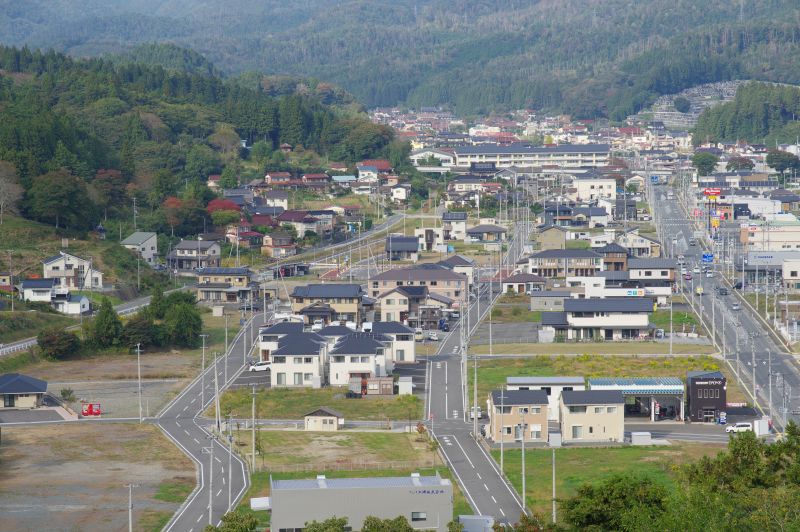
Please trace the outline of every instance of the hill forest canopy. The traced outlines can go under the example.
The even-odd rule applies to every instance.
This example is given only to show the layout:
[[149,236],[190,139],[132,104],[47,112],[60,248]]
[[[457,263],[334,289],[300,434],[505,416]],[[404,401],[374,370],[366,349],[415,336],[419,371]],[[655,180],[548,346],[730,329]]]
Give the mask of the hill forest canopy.
[[[502,109],[529,107],[566,112],[583,119],[603,115],[619,120],[645,107],[659,95],[676,93],[697,84],[732,79],[752,79],[793,83],[800,82],[800,4],[793,0],[735,1],[725,0],[646,2],[634,0],[483,1],[467,0],[310,0],[295,2],[229,0],[223,12],[217,3],[198,0],[61,1],[30,0],[22,4],[7,1],[0,19],[0,43],[54,48],[75,56],[125,55],[138,46],[156,42],[190,48],[230,76],[255,71],[272,75],[308,76],[340,85],[365,105],[448,105],[461,114],[477,114]],[[188,54],[172,51],[147,49],[134,52],[132,58],[196,72],[209,67]]]
[[[186,72],[130,62],[118,63],[102,59],[77,60],[55,52],[0,46],[0,161],[6,161],[3,181],[22,188],[21,211],[29,218],[64,228],[79,230],[93,229],[99,220],[129,212],[135,197],[141,227],[180,236],[200,232],[208,220],[206,205],[215,196],[205,185],[209,175],[223,173],[235,182],[262,177],[265,167],[289,169],[279,145],[286,142],[297,150],[348,163],[367,158],[388,157],[396,149],[390,129],[370,123],[366,115],[322,103],[314,93],[271,96],[257,84],[254,88],[226,81],[211,73]],[[252,149],[242,148],[243,139]]]

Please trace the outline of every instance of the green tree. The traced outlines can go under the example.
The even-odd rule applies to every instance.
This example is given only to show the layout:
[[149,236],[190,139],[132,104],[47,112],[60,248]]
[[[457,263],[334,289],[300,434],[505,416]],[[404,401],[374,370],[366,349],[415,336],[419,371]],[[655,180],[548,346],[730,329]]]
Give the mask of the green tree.
[[122,333],[122,344],[133,349],[138,343],[143,348],[147,346],[159,344],[159,333],[155,324],[149,312],[140,312],[128,319],[123,326]]
[[684,97],[680,96],[673,99],[673,104],[676,110],[681,113],[686,113],[690,110],[691,104],[689,100]]
[[118,344],[122,338],[122,324],[109,299],[105,297],[103,297],[97,314],[92,323],[90,330],[90,340],[92,344],[102,348],[110,347]]
[[706,176],[712,173],[719,159],[717,156],[712,153],[706,152],[696,152],[692,158],[692,164],[697,170],[700,176]]
[[171,344],[180,347],[195,347],[199,341],[199,336],[202,330],[202,319],[199,312],[195,306],[184,303],[180,303],[169,307],[165,314],[164,323],[166,330],[166,334]]
[[220,177],[218,185],[224,189],[230,189],[235,188],[239,185],[239,181],[237,173],[237,170],[234,165],[229,164],[225,166]]
[[448,532],[463,532],[464,528],[464,525],[456,520],[451,520],[453,521],[448,522],[447,527]]
[[782,150],[773,149],[768,152],[766,159],[766,164],[782,175],[787,169],[796,169],[800,168],[800,159],[795,155]]
[[253,514],[234,511],[223,514],[221,521],[221,525],[218,527],[212,525],[208,525],[204,528],[204,532],[255,532],[259,522]]
[[84,229],[93,227],[96,220],[93,204],[89,199],[85,182],[80,178],[71,174],[65,170],[60,169],[35,177],[25,196],[23,203],[25,211],[32,218],[41,222],[54,224],[57,228],[63,225],[69,228]]
[[306,521],[304,531],[307,532],[345,532],[348,524],[348,519],[345,517],[340,518],[336,517],[332,517],[320,522],[315,521],[307,522]]
[[732,172],[744,170],[752,170],[754,167],[754,162],[746,157],[738,156],[734,156],[727,161],[726,168],[727,171]]
[[61,360],[69,358],[78,354],[81,346],[79,338],[75,334],[59,329],[44,329],[37,336],[37,345],[43,355],[52,358]]
[[208,176],[219,171],[220,165],[220,158],[211,148],[203,144],[195,144],[189,150],[187,154],[184,169],[188,178],[203,181],[207,180]]
[[625,522],[633,516],[646,515],[653,519],[660,517],[667,509],[668,499],[668,491],[661,485],[656,483],[648,477],[616,474],[598,483],[581,485],[578,489],[576,495],[562,502],[561,507],[565,521],[577,529],[584,530],[623,530]]
[[383,519],[372,516],[367,516],[364,520],[361,530],[363,532],[413,532],[414,528],[410,525],[405,517],[401,516],[391,519]]
[[214,226],[219,227],[224,227],[230,224],[236,223],[241,219],[241,215],[238,211],[228,210],[218,210],[211,213],[211,218]]
[[[253,144],[250,153],[252,159],[259,163],[263,167],[269,160],[273,150],[271,144],[263,140],[259,140]],[[263,171],[263,168],[258,169]]]
[[164,298],[163,290],[160,285],[155,285],[152,290],[150,302],[148,306],[148,312],[153,319],[163,319],[166,308]]

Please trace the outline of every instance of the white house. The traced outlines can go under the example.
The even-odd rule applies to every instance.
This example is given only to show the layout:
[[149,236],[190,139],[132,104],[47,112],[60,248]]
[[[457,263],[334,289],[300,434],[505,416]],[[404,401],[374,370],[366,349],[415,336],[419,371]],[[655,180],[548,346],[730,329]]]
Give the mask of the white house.
[[155,264],[156,259],[158,255],[157,242],[157,234],[154,232],[148,232],[138,231],[133,233],[121,242],[122,246],[135,252],[144,260],[151,265]]
[[391,187],[391,197],[392,201],[396,202],[401,203],[408,201],[410,194],[411,185],[403,183],[405,184],[398,184]]
[[586,390],[584,377],[576,376],[559,376],[549,377],[534,376],[530,377],[507,377],[506,382],[508,390],[544,390],[548,398],[548,420],[554,421],[558,421],[560,411],[559,407],[562,391],[581,390]]
[[90,288],[95,289],[103,287],[103,274],[99,271],[92,268],[92,261],[81,258],[62,251],[59,254],[48,258],[43,261],[43,277],[46,279],[53,279],[56,287],[60,287],[68,289],[77,289]]
[[327,343],[324,339],[313,333],[296,333],[282,336],[278,342],[278,348],[270,352],[270,383],[272,388],[287,387],[304,387],[319,388],[325,384],[324,366],[327,347]]
[[612,178],[591,178],[589,179],[574,179],[572,186],[576,191],[572,194],[568,194],[574,199],[578,201],[590,201],[599,199],[616,200],[616,181]]
[[373,377],[385,377],[392,371],[393,367],[387,356],[387,349],[388,337],[371,333],[354,333],[340,339],[331,351],[329,359],[329,378],[331,386],[347,386],[352,378],[367,379]]
[[91,304],[89,299],[84,295],[71,294],[68,292],[63,293],[56,293],[51,300],[51,306],[58,312],[69,315],[77,315],[84,314],[91,311]]
[[408,327],[398,322],[373,322],[372,327],[372,333],[385,335],[391,339],[391,343],[388,355],[390,360],[395,363],[416,363],[415,348],[414,331]]
[[50,303],[55,293],[55,279],[24,279],[21,284],[21,300],[33,302],[43,302]]

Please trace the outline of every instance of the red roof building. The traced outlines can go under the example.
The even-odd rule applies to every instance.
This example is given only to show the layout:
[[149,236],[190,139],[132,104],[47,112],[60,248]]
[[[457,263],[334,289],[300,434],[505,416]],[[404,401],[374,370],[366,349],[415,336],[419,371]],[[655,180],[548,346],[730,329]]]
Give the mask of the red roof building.
[[390,172],[392,169],[391,163],[387,160],[383,159],[377,159],[373,160],[364,160],[357,164],[357,166],[371,166],[376,168],[380,172]]

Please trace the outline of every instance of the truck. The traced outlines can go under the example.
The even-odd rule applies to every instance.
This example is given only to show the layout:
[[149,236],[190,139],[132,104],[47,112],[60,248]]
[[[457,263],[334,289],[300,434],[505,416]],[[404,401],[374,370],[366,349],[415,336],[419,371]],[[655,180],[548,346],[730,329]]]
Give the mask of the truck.
[[770,432],[770,420],[766,417],[761,417],[763,418],[754,420],[753,424],[753,428],[756,436],[767,436]]

